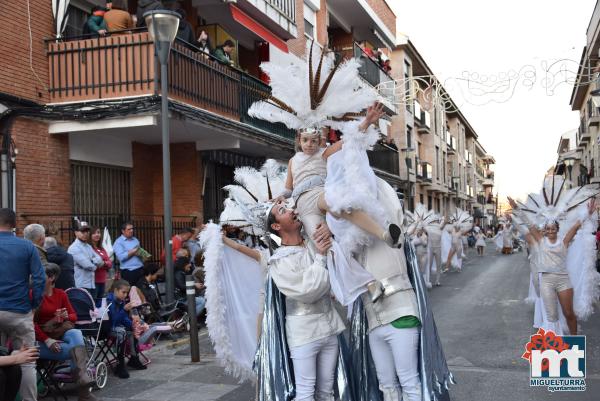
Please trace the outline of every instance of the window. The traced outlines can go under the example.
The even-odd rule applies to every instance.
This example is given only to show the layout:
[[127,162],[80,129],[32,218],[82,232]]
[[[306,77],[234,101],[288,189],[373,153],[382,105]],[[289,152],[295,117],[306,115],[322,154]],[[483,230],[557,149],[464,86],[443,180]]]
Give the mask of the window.
[[[407,99],[411,98],[410,93],[411,95],[411,84],[410,80],[411,74],[411,67],[410,63],[406,60],[404,62],[404,72],[405,98]],[[411,111],[412,111],[412,101],[407,100],[406,103],[406,110]]]
[[412,148],[412,128],[409,126],[407,126],[406,135],[406,147],[408,148]]
[[316,34],[315,30],[316,24],[316,12],[310,7],[306,4],[304,4],[304,22],[305,34],[308,38],[312,39],[316,39]]
[[424,202],[424,198],[423,194],[420,194],[419,196],[419,200],[422,205]]
[[443,172],[442,179],[443,177],[443,182],[446,183],[447,179],[447,167],[446,158],[447,160],[446,152],[443,152],[443,156],[442,165]]
[[88,17],[88,13],[77,6],[69,5],[68,14],[68,18],[67,25],[63,34],[66,38],[67,37],[79,36],[83,34],[83,28],[86,21]]
[[436,160],[435,158],[436,168],[436,179],[439,180],[440,172],[440,167],[439,152],[439,148],[437,145],[435,148]]
[[432,196],[430,195],[428,195],[428,209],[431,210],[432,208],[432,202],[433,204]]

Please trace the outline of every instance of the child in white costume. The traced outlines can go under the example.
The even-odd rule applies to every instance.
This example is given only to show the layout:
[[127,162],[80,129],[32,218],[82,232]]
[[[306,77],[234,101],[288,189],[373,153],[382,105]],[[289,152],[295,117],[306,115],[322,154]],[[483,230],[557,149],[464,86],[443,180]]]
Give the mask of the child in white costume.
[[[299,134],[301,151],[291,158],[288,165],[288,173],[285,190],[278,198],[286,198],[291,196],[295,202],[298,215],[309,238],[311,238],[319,224],[324,222],[326,212],[339,219],[345,219],[371,235],[386,242],[389,246],[396,246],[401,233],[400,228],[394,224],[389,225],[387,230],[383,229],[380,224],[373,219],[364,210],[352,207],[355,197],[353,196],[342,201],[335,211],[330,208],[326,198],[333,199],[335,203],[340,203],[335,194],[326,195],[325,189],[328,185],[331,192],[339,192],[338,182],[345,173],[334,172],[328,179],[328,158],[341,149],[341,144],[325,148],[320,147],[321,139],[319,130],[307,130]],[[380,287],[374,278],[366,285],[373,299],[377,299],[381,294]],[[347,256],[356,250],[354,244],[344,246]],[[360,275],[364,276],[365,272]]]

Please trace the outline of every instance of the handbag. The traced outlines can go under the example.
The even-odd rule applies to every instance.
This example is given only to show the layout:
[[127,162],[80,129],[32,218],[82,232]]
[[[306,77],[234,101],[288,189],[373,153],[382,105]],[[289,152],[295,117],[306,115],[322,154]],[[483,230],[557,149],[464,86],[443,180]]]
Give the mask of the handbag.
[[59,322],[53,319],[45,323],[40,326],[43,332],[48,335],[51,339],[57,340],[61,340],[66,332],[67,331],[75,328],[74,323],[70,321]]

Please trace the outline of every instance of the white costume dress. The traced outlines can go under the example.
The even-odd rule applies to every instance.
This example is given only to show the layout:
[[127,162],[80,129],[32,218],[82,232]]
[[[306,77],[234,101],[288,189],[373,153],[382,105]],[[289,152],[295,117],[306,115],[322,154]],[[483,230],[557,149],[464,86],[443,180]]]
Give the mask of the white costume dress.
[[442,267],[442,234],[443,229],[439,223],[435,225],[430,225],[424,229],[427,230],[429,246],[428,244],[429,258],[429,271],[431,272],[435,271],[436,275],[435,282],[436,286],[440,284],[440,280]]
[[475,245],[478,247],[486,247],[485,236],[483,233],[484,232],[479,232],[476,234],[476,238],[477,240]]

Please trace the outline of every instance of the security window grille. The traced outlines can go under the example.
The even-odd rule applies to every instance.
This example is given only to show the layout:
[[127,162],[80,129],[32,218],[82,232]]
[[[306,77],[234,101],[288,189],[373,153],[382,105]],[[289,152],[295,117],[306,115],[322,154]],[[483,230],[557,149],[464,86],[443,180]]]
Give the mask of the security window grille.
[[72,164],[72,208],[74,216],[101,215],[121,215],[125,218],[130,215],[131,209],[131,173],[129,169],[111,166],[105,166],[78,162]]

